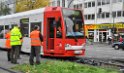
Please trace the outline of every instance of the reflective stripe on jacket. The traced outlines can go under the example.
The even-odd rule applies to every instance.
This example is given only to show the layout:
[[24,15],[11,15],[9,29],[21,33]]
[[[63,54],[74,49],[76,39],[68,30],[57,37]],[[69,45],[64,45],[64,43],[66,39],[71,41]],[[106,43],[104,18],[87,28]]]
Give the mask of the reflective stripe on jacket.
[[7,34],[6,32],[5,39],[6,37],[6,41],[5,45],[7,49],[11,49],[10,42],[10,32],[8,32]]
[[18,27],[14,27],[11,31],[10,42],[11,46],[16,45],[21,45],[21,43],[20,39],[22,36],[22,35]]
[[31,46],[41,46],[41,43],[39,35],[40,37],[40,31],[35,30],[30,33],[31,42]]

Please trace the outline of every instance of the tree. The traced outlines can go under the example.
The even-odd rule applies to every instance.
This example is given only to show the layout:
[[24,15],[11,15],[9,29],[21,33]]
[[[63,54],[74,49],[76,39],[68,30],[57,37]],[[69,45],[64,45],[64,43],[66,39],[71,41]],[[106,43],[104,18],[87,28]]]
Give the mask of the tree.
[[3,15],[11,14],[10,13],[11,9],[6,5],[5,6],[3,10]]
[[4,4],[6,3],[1,2],[0,5],[0,15],[5,15],[10,14],[11,9],[6,5]]
[[44,7],[49,5],[49,0],[17,0],[16,3],[16,12],[19,12],[26,11],[39,8]]

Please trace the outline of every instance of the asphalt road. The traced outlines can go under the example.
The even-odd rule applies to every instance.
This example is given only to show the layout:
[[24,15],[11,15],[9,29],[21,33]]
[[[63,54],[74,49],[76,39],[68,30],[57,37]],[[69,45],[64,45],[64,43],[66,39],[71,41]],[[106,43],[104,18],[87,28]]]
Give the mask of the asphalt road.
[[112,59],[124,59],[124,50],[119,49],[121,50],[116,50],[113,48],[112,47],[112,46],[105,43],[103,44],[98,43],[94,43],[93,45],[88,44],[86,47],[86,53],[85,57],[94,58],[99,58]]
[[[122,50],[115,50],[110,46],[112,45],[104,44],[95,43],[92,45],[88,44],[87,46],[86,44],[86,53],[84,57],[91,58],[98,58],[113,59],[124,59],[124,51]],[[9,68],[11,68],[17,65],[18,64],[11,64],[11,63],[7,61],[7,56],[5,55],[7,55],[6,51],[0,50],[0,73],[22,73],[20,72],[14,71]],[[18,59],[19,64],[29,63],[29,55],[23,54],[21,54],[21,59]]]
[[[14,72],[11,68],[17,65],[18,64],[13,64],[7,61],[7,52],[2,50],[0,50],[0,73],[20,73],[22,72],[15,71]],[[18,59],[19,64],[28,63],[29,56],[27,55],[21,55],[21,59]]]

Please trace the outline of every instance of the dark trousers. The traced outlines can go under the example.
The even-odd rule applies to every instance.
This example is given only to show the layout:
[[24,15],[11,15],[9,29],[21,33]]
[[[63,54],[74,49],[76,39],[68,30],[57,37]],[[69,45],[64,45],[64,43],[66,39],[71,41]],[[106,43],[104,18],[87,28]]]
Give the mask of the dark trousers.
[[19,51],[18,58],[20,58],[21,50],[21,46],[23,45],[19,45]]
[[31,46],[31,50],[30,57],[29,61],[32,66],[34,63],[34,58],[36,55],[36,64],[39,64],[40,62],[40,48],[42,47],[38,46]]
[[7,49],[7,55],[8,61],[11,61],[11,49]]
[[19,46],[17,45],[13,46],[12,45],[11,56],[11,62],[13,63],[17,63],[18,53],[19,55]]

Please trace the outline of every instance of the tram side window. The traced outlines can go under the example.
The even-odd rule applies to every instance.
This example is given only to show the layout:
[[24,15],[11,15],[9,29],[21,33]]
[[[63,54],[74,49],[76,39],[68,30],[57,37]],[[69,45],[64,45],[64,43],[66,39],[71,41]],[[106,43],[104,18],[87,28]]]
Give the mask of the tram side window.
[[0,26],[0,38],[3,38],[4,36],[4,26]]
[[14,24],[12,24],[11,27],[12,28],[16,25]]
[[5,25],[5,30],[8,30],[9,29],[9,25]]
[[57,32],[56,36],[57,38],[61,38],[62,36],[62,30],[61,23],[61,19],[59,19],[57,23]]
[[31,22],[30,32],[33,31],[35,25],[38,25],[39,27],[40,32],[42,32],[41,28],[42,28],[41,24],[42,26],[42,22]]
[[7,33],[9,29],[9,25],[5,25],[5,35]]

